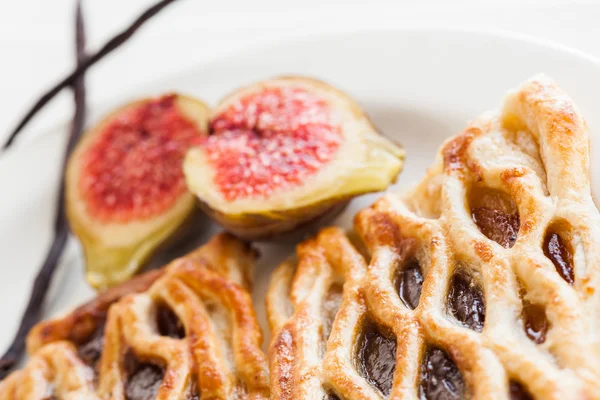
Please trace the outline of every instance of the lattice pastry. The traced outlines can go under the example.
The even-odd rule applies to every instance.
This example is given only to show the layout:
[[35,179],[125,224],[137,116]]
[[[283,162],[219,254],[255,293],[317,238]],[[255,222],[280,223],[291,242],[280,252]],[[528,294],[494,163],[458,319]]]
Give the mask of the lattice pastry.
[[599,295],[600,279],[600,217],[590,195],[589,166],[589,141],[587,125],[574,104],[551,80],[540,75],[509,94],[502,110],[484,115],[442,146],[436,161],[420,184],[403,194],[388,194],[355,217],[355,228],[366,250],[359,252],[340,231],[328,229],[298,247],[298,262],[287,261],[275,272],[268,297],[268,310],[274,333],[270,348],[272,398],[285,399],[559,399],[600,399]]
[[29,334],[27,344],[30,359],[23,369],[15,372],[0,384],[0,400],[33,400],[48,399],[65,400],[108,399],[112,400],[265,399],[269,396],[267,363],[260,347],[262,339],[248,292],[250,271],[257,254],[248,246],[229,235],[221,234],[199,249],[159,270],[150,272],[102,294],[94,300],[62,318],[40,323]]

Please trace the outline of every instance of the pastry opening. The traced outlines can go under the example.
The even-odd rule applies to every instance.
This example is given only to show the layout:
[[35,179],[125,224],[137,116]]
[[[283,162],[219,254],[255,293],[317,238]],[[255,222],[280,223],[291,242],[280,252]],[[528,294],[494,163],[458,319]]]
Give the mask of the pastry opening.
[[77,346],[77,353],[79,358],[88,366],[94,370],[95,378],[98,375],[99,363],[102,354],[104,342],[104,335],[105,321],[101,321],[89,337]]
[[569,284],[573,285],[575,278],[573,256],[573,249],[571,245],[570,236],[567,232],[569,231],[568,223],[562,221],[558,221],[551,224],[546,231],[543,244],[543,250],[546,257],[551,260],[560,276]]
[[246,384],[243,380],[238,378],[236,381],[232,394],[231,398],[234,399],[246,399],[249,397],[248,394],[248,389]]
[[369,264],[371,260],[371,255],[367,247],[358,234],[355,230],[349,230],[346,235],[348,239],[352,245],[362,256],[367,264]]
[[323,300],[321,307],[321,318],[322,322],[321,329],[321,336],[322,352],[324,353],[327,341],[331,332],[332,326],[336,316],[340,308],[342,300],[343,285],[334,282],[329,288]]
[[520,219],[518,210],[515,202],[509,195],[502,191],[495,189],[476,186],[470,190],[469,197],[469,206],[472,219],[483,235],[504,247],[509,248],[513,247],[517,239],[520,226]]
[[422,365],[421,366],[419,391],[421,400],[456,400],[465,398],[465,385],[463,377],[460,371],[450,356],[444,350],[435,347],[431,347],[426,350]]
[[225,360],[225,366],[231,371],[235,371],[236,362],[234,353],[233,340],[234,328],[232,318],[234,318],[232,312],[223,304],[221,300],[216,297],[211,297],[207,296],[203,298],[205,309],[210,318],[209,319],[211,327],[215,335],[216,341],[219,347],[221,354]]
[[523,385],[515,380],[511,380],[509,384],[509,392],[510,400],[534,400],[534,399]]
[[150,400],[155,399],[163,380],[164,374],[163,368],[155,364],[140,360],[131,349],[126,353],[124,360],[124,367],[127,378],[125,386],[125,396],[126,400]]
[[397,346],[396,339],[393,335],[386,333],[379,329],[374,322],[367,320],[357,342],[356,352],[357,367],[359,372],[367,381],[372,386],[381,392],[384,397],[389,397],[392,388],[394,375],[396,364],[396,354]]
[[158,332],[161,336],[165,336],[177,339],[181,339],[185,337],[186,334],[184,325],[175,312],[164,302],[159,302],[156,306],[155,310],[156,326]]
[[323,400],[341,400],[341,398],[331,390],[326,390],[326,393],[324,397],[323,396]]
[[191,383],[189,389],[188,395],[185,400],[200,400],[200,394],[197,383],[197,376],[193,375],[191,379]]
[[413,189],[418,195],[409,192],[407,196],[405,196],[404,201],[405,204],[409,210],[418,216],[430,219],[439,219],[442,213],[441,206],[444,202],[441,200],[442,194],[442,179],[444,175],[440,170],[437,174],[430,171],[431,175],[425,178],[418,186]]
[[543,343],[546,339],[546,335],[549,328],[549,323],[547,319],[544,307],[540,305],[531,303],[525,299],[523,300],[522,319],[525,332],[528,337],[537,344]]
[[423,281],[424,281],[419,262],[415,257],[407,262],[400,265],[396,273],[394,284],[401,300],[404,304],[404,305],[412,310],[418,306],[422,288]]
[[481,286],[477,283],[473,276],[465,271],[460,269],[455,271],[448,288],[447,305],[448,312],[463,325],[475,331],[480,332],[483,330],[485,318],[485,304],[484,297]]
[[520,281],[518,281],[519,289],[519,294],[522,300],[521,321],[522,319],[523,328],[528,338],[538,344],[544,343],[548,331],[550,327],[549,321],[547,319],[544,305],[533,303],[528,299],[526,290],[524,284]]
[[542,188],[546,196],[549,195],[545,162],[540,151],[540,143],[536,134],[533,134],[524,121],[519,117],[513,114],[505,114],[502,122],[504,126],[503,137],[507,140],[509,145],[514,146],[515,151],[525,154],[533,160],[536,160],[534,165],[532,166],[535,172],[539,177],[542,184]]

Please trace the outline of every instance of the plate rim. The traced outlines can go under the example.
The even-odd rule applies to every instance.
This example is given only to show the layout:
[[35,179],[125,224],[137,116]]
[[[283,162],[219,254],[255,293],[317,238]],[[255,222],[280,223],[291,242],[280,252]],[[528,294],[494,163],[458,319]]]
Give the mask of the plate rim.
[[[263,51],[286,44],[294,46],[324,38],[331,39],[348,35],[362,34],[367,35],[405,32],[424,32],[472,35],[523,43],[562,53],[571,57],[575,57],[591,64],[600,70],[600,58],[575,48],[543,38],[528,34],[501,29],[491,28],[487,29],[466,27],[423,25],[422,26],[384,27],[371,27],[358,29],[349,27],[339,28],[333,31],[325,31],[319,30],[298,32],[272,40],[261,38],[251,45],[237,45],[220,54],[195,65],[188,65],[184,67],[175,69],[167,74],[160,77],[159,81],[172,79],[177,76],[186,74],[193,70],[204,69],[216,64],[224,63],[231,59],[248,56],[255,52]],[[57,120],[49,127],[34,135],[26,136],[16,141],[12,147],[0,153],[0,168],[2,168],[2,160],[9,155],[16,157],[18,152],[23,151],[37,144],[45,137],[59,130],[60,126],[68,126],[71,120],[62,118]],[[117,92],[99,101],[88,102],[87,110],[94,110],[106,108],[111,104],[119,104]],[[130,88],[130,93],[142,93],[144,84],[139,84]]]
[[[181,75],[201,72],[206,69],[240,58],[251,57],[254,52],[269,51],[286,45],[295,46],[306,45],[325,38],[332,41],[341,40],[349,35],[372,35],[405,35],[414,32],[425,32],[435,36],[450,33],[454,35],[477,36],[479,40],[487,38],[506,43],[519,43],[527,48],[532,46],[556,54],[568,62],[584,61],[594,72],[600,65],[600,59],[579,50],[537,37],[513,32],[495,29],[482,29],[435,27],[422,26],[413,28],[409,27],[390,28],[384,27],[364,29],[340,29],[324,33],[320,32],[299,33],[285,37],[278,37],[277,40],[257,41],[251,46],[230,48],[225,52],[199,63],[188,64],[183,67],[175,69],[157,79],[157,81],[166,81],[175,79]],[[34,136],[26,137],[16,143],[14,147],[0,154],[0,169],[5,168],[9,158],[19,162],[28,157],[26,151],[49,152],[43,146],[67,138],[63,128],[69,124],[69,120],[57,119],[55,124],[50,124]],[[107,96],[99,102],[90,102],[88,108],[92,117],[89,122],[93,122],[98,116],[98,111],[109,109],[127,98],[122,99],[123,92],[115,90],[114,95]],[[129,87],[129,93],[134,96],[149,91],[144,89],[144,84]],[[42,229],[38,222],[34,229]],[[50,316],[44,312],[44,318]]]

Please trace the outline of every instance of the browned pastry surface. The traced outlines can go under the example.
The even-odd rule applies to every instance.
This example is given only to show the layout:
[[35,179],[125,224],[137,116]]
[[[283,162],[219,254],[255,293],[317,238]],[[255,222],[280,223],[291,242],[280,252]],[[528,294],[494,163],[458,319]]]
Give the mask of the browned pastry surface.
[[163,269],[145,274],[106,292],[62,318],[40,323],[30,332],[27,342],[30,359],[22,370],[16,371],[0,384],[0,400],[76,399],[146,400],[219,399],[267,399],[269,392],[266,359],[260,348],[262,337],[249,296],[250,274],[256,255],[250,247],[227,234],[221,234],[191,254],[175,260]]
[[503,109],[485,114],[443,145],[436,161],[420,184],[405,193],[387,195],[357,215],[354,226],[366,250],[358,252],[341,231],[331,227],[297,247],[297,261],[287,261],[275,272],[268,294],[268,312],[274,333],[269,352],[272,399],[493,399],[600,399],[600,350],[598,338],[600,259],[600,217],[590,195],[589,164],[589,137],[586,123],[571,100],[547,77],[534,77],[507,96]]

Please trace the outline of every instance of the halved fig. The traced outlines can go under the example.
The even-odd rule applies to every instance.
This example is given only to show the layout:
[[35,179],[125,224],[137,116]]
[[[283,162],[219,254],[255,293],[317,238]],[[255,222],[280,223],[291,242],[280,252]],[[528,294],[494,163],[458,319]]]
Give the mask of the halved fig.
[[382,190],[395,180],[402,168],[404,151],[379,133],[355,101],[345,94],[321,81],[297,77],[283,77],[260,82],[236,91],[221,102],[213,111],[210,122],[210,135],[201,146],[188,151],[184,163],[184,172],[189,189],[198,197],[204,210],[227,229],[245,239],[259,239],[292,230],[301,225],[343,208],[349,199],[360,194]]
[[86,261],[86,278],[91,285],[98,288],[110,286],[130,278],[163,242],[178,230],[195,208],[194,196],[187,190],[182,170],[182,161],[188,149],[199,144],[207,132],[209,109],[200,101],[177,94],[170,94],[161,97],[145,99],[128,104],[109,115],[86,133],[74,151],[68,163],[66,179],[66,205],[68,219],[72,230],[82,243]]

